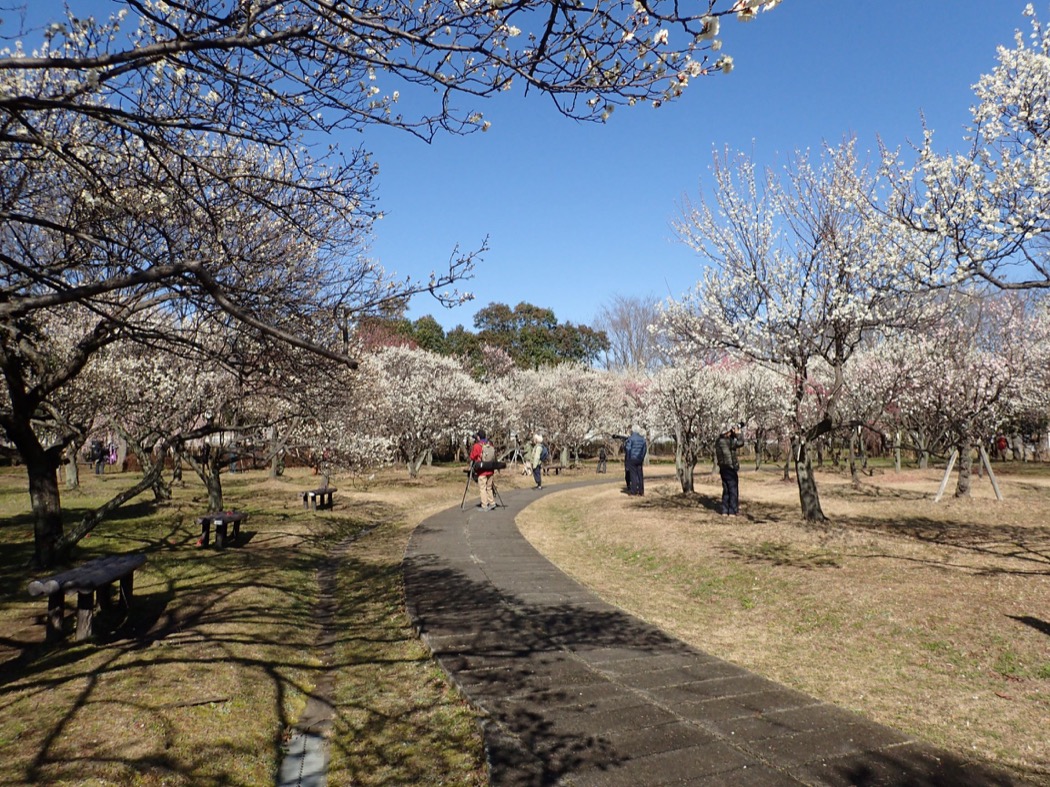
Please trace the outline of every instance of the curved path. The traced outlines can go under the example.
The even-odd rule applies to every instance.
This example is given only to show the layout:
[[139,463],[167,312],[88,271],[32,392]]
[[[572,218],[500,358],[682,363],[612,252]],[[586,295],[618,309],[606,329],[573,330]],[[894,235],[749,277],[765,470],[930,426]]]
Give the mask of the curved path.
[[576,484],[509,492],[495,511],[449,509],[424,521],[414,533],[405,555],[405,584],[409,614],[439,663],[482,714],[489,769],[493,785],[561,785],[606,787],[654,785],[880,785],[957,787],[1024,784],[1015,778],[966,761],[896,731],[777,684],[689,646],[606,603],[557,569],[528,543],[513,524],[517,512],[542,495],[570,491]]

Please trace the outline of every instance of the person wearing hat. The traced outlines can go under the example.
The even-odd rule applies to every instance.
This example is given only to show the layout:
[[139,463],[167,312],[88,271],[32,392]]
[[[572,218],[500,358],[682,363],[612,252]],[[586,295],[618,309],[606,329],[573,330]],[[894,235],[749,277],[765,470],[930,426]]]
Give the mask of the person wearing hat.
[[532,438],[533,447],[530,452],[530,463],[532,467],[533,478],[535,483],[534,489],[538,490],[542,488],[542,466],[544,458],[545,449],[542,435],[538,434],[534,434]]
[[715,442],[715,457],[722,483],[721,515],[737,515],[739,507],[739,480],[738,476],[739,466],[737,450],[745,444],[738,433],[736,424],[725,428]]
[[475,441],[470,452],[471,468],[474,472],[478,482],[480,499],[479,507],[486,511],[490,511],[496,508],[493,490],[493,477],[495,470],[487,465],[483,456],[486,452],[486,446],[492,446],[484,430],[479,428],[475,436]]

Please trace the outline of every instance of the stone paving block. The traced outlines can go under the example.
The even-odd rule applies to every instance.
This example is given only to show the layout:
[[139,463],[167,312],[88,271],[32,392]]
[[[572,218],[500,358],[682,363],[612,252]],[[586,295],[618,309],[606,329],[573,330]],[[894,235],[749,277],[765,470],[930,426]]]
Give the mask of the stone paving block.
[[687,712],[690,718],[701,718],[708,721],[721,722],[752,717],[756,714],[761,714],[803,707],[814,703],[813,697],[785,688],[777,688],[770,690],[711,699],[702,702],[695,708],[689,708]]
[[809,763],[792,771],[806,782],[831,787],[852,787],[856,785],[922,787],[1021,787],[1031,783],[1010,774],[990,767],[967,762],[960,757],[919,742],[910,743],[875,751],[866,751]]
[[797,784],[861,787],[1019,787],[1026,783],[989,766],[975,765],[840,708],[820,702],[702,652],[598,599],[551,565],[518,533],[512,517],[525,505],[550,492],[509,491],[497,512],[449,509],[420,524],[405,551],[406,606],[416,628],[456,685],[480,709],[491,782],[496,787],[635,787],[676,784],[700,787],[784,787]]
[[[690,705],[710,700],[758,693],[776,689],[777,684],[751,673],[744,673],[729,676],[693,681],[674,685],[653,687],[646,692],[662,703]],[[690,717],[702,712],[690,707]]]
[[676,783],[680,787],[799,787],[807,783],[803,782],[788,774],[768,766],[759,764],[747,766],[718,774],[689,778]]
[[646,647],[635,646],[627,644],[621,645],[597,645],[590,643],[584,643],[573,650],[579,657],[591,664],[605,666],[621,661],[632,661],[642,658],[649,658],[660,656],[663,652],[658,646]]
[[811,762],[865,752],[876,751],[908,742],[910,738],[890,728],[868,723],[842,725],[748,742],[747,749],[762,759],[780,764],[787,768]]
[[739,667],[722,662],[710,662],[705,664],[649,671],[641,668],[632,673],[620,673],[615,675],[614,679],[632,687],[642,689],[655,689],[684,686],[690,684],[706,682],[725,677],[743,677],[747,675],[746,671]]
[[756,712],[748,716],[721,718],[705,717],[705,726],[724,734],[737,737],[742,740],[753,740],[858,723],[861,718],[856,714],[829,704],[810,699],[810,704],[794,708]]
[[[572,774],[567,782],[575,787],[648,787],[652,785],[679,784],[686,780],[729,773],[757,764],[753,759],[724,743],[718,741],[711,743],[663,752],[631,760],[603,769],[592,769]],[[733,782],[725,782],[728,787]]]
[[604,732],[600,737],[608,742],[614,750],[626,759],[633,759],[663,752],[705,745],[717,740],[713,734],[704,730],[693,724],[676,720],[665,724],[638,729],[634,728],[611,730]]
[[609,707],[603,703],[593,706],[566,706],[546,710],[545,715],[555,729],[586,735],[592,734],[602,736],[614,731],[623,730],[639,730],[651,727],[664,725],[677,721],[677,717],[667,710],[648,704],[638,704],[628,707]]
[[527,693],[521,693],[507,698],[508,702],[527,703],[539,707],[554,709],[566,706],[588,706],[597,707],[608,704],[615,704],[622,708],[628,708],[642,701],[635,693],[623,687],[612,686],[603,680],[592,684],[569,686],[556,686],[536,689]]
[[605,659],[592,659],[592,652],[582,650],[577,653],[581,659],[594,665],[603,672],[612,676],[657,670],[692,667],[702,664],[708,664],[720,662],[714,657],[690,651],[664,653],[659,652],[644,654],[634,658],[629,658],[612,661]]

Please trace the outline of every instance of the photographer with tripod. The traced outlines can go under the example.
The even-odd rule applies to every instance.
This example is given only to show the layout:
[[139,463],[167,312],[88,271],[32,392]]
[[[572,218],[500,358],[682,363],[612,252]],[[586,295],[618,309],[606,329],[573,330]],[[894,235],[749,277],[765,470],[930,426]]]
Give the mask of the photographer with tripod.
[[479,429],[475,436],[475,441],[470,451],[471,471],[477,478],[480,496],[480,502],[479,507],[487,511],[496,509],[494,494],[493,478],[495,470],[494,466],[496,461],[494,445],[488,440],[484,430]]

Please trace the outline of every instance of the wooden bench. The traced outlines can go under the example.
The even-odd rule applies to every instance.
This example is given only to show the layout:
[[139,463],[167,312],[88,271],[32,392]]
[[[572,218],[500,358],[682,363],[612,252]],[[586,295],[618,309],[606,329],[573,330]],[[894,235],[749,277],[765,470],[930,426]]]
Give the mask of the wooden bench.
[[330,510],[333,506],[333,495],[337,490],[337,488],[329,487],[322,487],[317,489],[301,492],[304,508],[315,510],[328,508]]
[[563,470],[570,469],[560,464],[555,465],[542,465],[542,471],[544,475],[546,475],[552,472],[557,476]]
[[233,529],[232,539],[235,543],[239,536],[240,524],[248,518],[247,512],[229,511],[225,512],[211,512],[196,518],[202,529],[202,534],[197,546],[205,547],[209,545],[211,527],[215,527],[215,545],[217,549],[224,549],[228,539],[228,528],[232,523]]
[[92,635],[93,621],[96,596],[99,605],[103,610],[113,607],[112,585],[119,580],[120,592],[120,601],[125,608],[130,607],[133,594],[133,573],[147,561],[144,553],[128,553],[97,558],[78,567],[46,578],[31,581],[28,586],[29,594],[34,597],[46,595],[48,599],[48,611],[46,625],[46,638],[48,642],[62,639],[65,603],[64,598],[67,593],[77,592],[78,597],[75,641],[88,640]]

